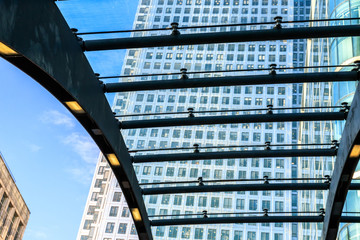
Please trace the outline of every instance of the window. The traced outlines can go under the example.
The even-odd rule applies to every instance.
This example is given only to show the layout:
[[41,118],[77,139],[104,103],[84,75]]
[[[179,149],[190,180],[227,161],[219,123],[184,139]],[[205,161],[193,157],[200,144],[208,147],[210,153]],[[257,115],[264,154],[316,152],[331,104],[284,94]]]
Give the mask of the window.
[[240,210],[244,210],[245,206],[245,199],[237,199],[236,202],[236,209]]
[[157,176],[161,176],[162,174],[163,168],[161,167],[156,167],[155,170],[155,174],[153,175]]
[[212,197],[211,200],[211,207],[216,208],[220,207],[219,206],[219,198],[217,197]]
[[249,199],[249,210],[257,210],[257,200],[255,200],[251,199],[250,201]]
[[178,227],[171,226],[169,229],[169,235],[167,235],[171,238],[176,238],[177,237]]
[[203,232],[204,232],[203,228],[195,228],[195,237],[194,235],[195,239],[203,239]]
[[229,232],[231,231],[227,230],[221,230],[221,240],[229,240]]
[[182,195],[175,195],[174,198],[174,205],[181,205],[182,199]]
[[194,206],[194,196],[187,196],[186,201],[186,206]]
[[167,169],[166,176],[174,176],[174,167],[168,167]]
[[118,234],[126,234],[127,224],[128,223],[120,223],[119,226],[118,230]]
[[119,207],[115,206],[112,206],[110,209],[110,211],[109,216],[114,217],[116,217],[118,212]]
[[130,212],[129,211],[128,207],[123,207],[122,214],[121,216],[124,217],[129,217]]
[[163,195],[162,198],[161,204],[169,205],[167,204],[169,204],[170,196],[171,195],[166,194],[168,195]]
[[156,230],[156,236],[163,237],[164,236],[165,228],[164,226],[159,226],[161,227],[157,227]]
[[111,222],[108,222],[106,226],[105,233],[113,233],[115,223]]
[[224,201],[223,207],[226,208],[231,208],[232,206],[232,199],[230,198],[225,198]]
[[189,227],[183,227],[182,230],[181,238],[189,239],[190,237],[191,228]]
[[120,192],[114,192],[113,198],[113,202],[120,202],[122,193]]
[[216,240],[216,229],[209,229],[208,231],[208,235],[207,239],[210,240]]
[[201,207],[206,207],[207,203],[207,197],[202,196],[200,197],[199,198],[198,206]]

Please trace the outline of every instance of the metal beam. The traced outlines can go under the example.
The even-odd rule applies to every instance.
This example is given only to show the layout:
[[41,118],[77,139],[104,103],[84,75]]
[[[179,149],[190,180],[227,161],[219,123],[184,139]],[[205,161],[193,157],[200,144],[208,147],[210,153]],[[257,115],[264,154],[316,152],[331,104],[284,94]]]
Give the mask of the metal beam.
[[274,40],[299,39],[336,37],[360,36],[360,25],[347,25],[345,26],[310,27],[272,29],[258,30],[221,32],[213,33],[184,34],[176,35],[167,35],[143,37],[117,38],[113,39],[91,40],[83,41],[82,46],[84,51],[96,51],[103,50],[124,49],[135,48],[158,47],[171,46],[204,44],[219,43],[242,42],[267,41]]
[[347,223],[360,223],[360,217],[358,216],[341,216],[340,218],[340,222]]
[[209,224],[221,224],[244,223],[275,223],[282,222],[280,223],[289,222],[323,222],[324,216],[245,216],[243,217],[219,217],[197,218],[189,218],[169,219],[151,220],[150,222],[152,226],[165,226],[182,225],[186,226],[186,225]]
[[292,113],[270,114],[237,115],[221,116],[196,117],[178,118],[153,119],[149,120],[141,120],[123,121],[119,122],[120,129],[148,128],[161,127],[182,126],[203,125],[222,124],[245,123],[272,122],[284,122],[307,121],[321,121],[342,120],[346,120],[346,113],[342,112],[316,112],[312,113]]
[[259,150],[237,151],[211,152],[191,153],[167,154],[140,155],[131,157],[134,163],[162,162],[182,161],[187,160],[195,160],[218,159],[246,158],[263,158],[286,157],[293,157],[328,156],[336,156],[336,149],[283,149],[281,150]]
[[[281,222],[279,223],[292,222],[324,222],[324,216],[245,216],[243,217],[218,217],[196,218],[187,218],[171,219],[167,219],[151,220],[150,222],[152,226],[162,226],[185,225],[212,224],[222,224],[245,223],[274,223]],[[360,217],[356,217],[352,216],[350,217],[346,216],[342,216],[340,219],[341,222],[354,223],[360,223]]]
[[183,79],[145,81],[110,83],[104,84],[104,91],[109,93],[114,92],[125,92],[151,90],[170,89],[193,88],[223,86],[257,85],[270,84],[300,83],[311,82],[329,82],[352,81],[359,80],[359,75],[357,71],[350,71],[346,72],[333,72],[311,73],[276,74],[272,74],[248,76],[234,76],[222,77]]
[[329,240],[335,240],[337,235],[340,219],[348,190],[352,181],[352,177],[359,161],[360,149],[360,85],[358,85],[354,95],[342,135],[337,155],[333,173],[326,205],[326,213],[323,226],[322,239]]
[[237,184],[215,185],[209,185],[187,186],[172,187],[144,188],[142,189],[142,193],[145,195],[173,194],[178,193],[188,193],[211,192],[224,192],[247,191],[265,191],[288,190],[327,190],[329,187],[329,183],[270,183],[266,184],[262,183],[263,184]]
[[[93,71],[76,38],[70,29],[54,1],[44,0],[19,1],[9,0],[0,0],[0,42],[17,52],[16,56],[1,54],[0,55],[33,78],[70,110],[87,131],[104,155],[111,154],[112,158],[117,158],[120,164],[109,164],[121,188],[132,215],[136,216],[134,223],[140,240],[152,240],[150,224],[138,182],[125,143],[119,131],[117,122],[114,118],[112,111],[100,85]],[[78,107],[75,109],[70,107],[66,103]]]

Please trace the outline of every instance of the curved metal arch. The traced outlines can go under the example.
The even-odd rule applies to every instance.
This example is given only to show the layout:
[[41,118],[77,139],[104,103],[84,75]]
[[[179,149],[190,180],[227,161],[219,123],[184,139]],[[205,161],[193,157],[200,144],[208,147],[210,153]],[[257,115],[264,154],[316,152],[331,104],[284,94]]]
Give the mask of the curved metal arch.
[[147,240],[152,240],[150,224],[137,180],[131,161],[117,123],[100,85],[77,40],[70,30],[66,22],[53,1],[45,0],[22,1],[8,0],[1,0],[0,5],[0,50],[4,50],[4,44],[17,53],[8,54],[3,51],[0,55],[26,73],[38,82],[53,95],[71,111],[71,107],[65,102],[78,104],[81,108],[72,112],[77,119],[89,133],[99,147],[103,154],[107,157],[111,167],[122,189],[128,205],[131,210],[136,228],[140,239]]
[[354,173],[360,157],[360,86],[358,85],[348,114],[347,119],[342,135],[337,155],[329,191],[327,202],[322,235],[322,239],[331,240],[336,240],[338,229],[341,218],[342,211],[351,182]]

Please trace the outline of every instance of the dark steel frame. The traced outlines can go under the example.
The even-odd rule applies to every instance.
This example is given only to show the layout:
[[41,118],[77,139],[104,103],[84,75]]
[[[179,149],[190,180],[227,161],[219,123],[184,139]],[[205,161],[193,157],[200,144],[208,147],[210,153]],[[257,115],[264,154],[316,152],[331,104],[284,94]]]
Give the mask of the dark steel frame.
[[169,35],[142,37],[119,38],[96,40],[88,40],[82,42],[82,47],[84,51],[94,51],[105,50],[122,49],[137,48],[158,47],[202,44],[219,43],[242,42],[267,41],[274,40],[300,39],[309,38],[343,37],[350,36],[360,36],[360,25],[345,25],[346,26],[310,27],[287,28],[260,30],[237,31],[210,33],[191,34]]
[[261,158],[284,157],[294,157],[327,156],[336,156],[336,148],[330,149],[293,149],[271,150],[255,150],[233,151],[204,152],[198,153],[188,153],[170,154],[166,154],[140,155],[132,157],[132,161],[135,163],[162,162],[182,161],[193,160],[221,159],[244,158]]
[[333,72],[311,73],[274,74],[246,76],[232,76],[222,77],[200,78],[177,79],[167,80],[145,81],[110,83],[104,84],[104,91],[109,93],[114,92],[125,92],[151,90],[170,89],[193,88],[223,86],[257,85],[270,84],[298,83],[313,82],[329,82],[352,81],[359,80],[359,73],[356,71],[351,71],[347,72]]
[[[83,52],[88,51],[117,49],[217,43],[258,41],[309,38],[360,36],[360,25],[320,27],[289,28],[236,32],[186,34],[152,37],[94,40],[82,42],[72,33],[63,17],[53,1],[43,0],[24,1],[4,0],[0,2],[0,41],[20,54],[16,56],[1,56],[33,78],[65,105],[66,101],[75,101],[84,109],[84,113],[72,113],[85,128],[104,154],[115,154],[120,164],[119,166],[112,165],[111,167],[119,183],[130,209],[138,209],[142,220],[134,220],[140,240],[152,240],[151,226],[190,224],[257,222],[301,222],[306,221],[320,222],[324,220],[323,239],[335,240],[339,221],[360,222],[359,217],[341,217],[342,208],[346,198],[347,191],[353,187],[349,186],[359,158],[351,154],[355,146],[360,145],[360,87],[358,86],[349,114],[340,145],[330,187],[325,217],[321,216],[295,216],[283,217],[279,216],[187,219],[157,220],[149,221],[139,185],[132,164],[132,159],[129,154],[119,129],[119,122],[115,119],[105,96],[103,87],[95,76]],[[124,129],[144,127],[193,125],[206,124],[255,122],[344,120],[348,114],[347,112],[332,112],[328,113],[274,114],[203,117],[153,120],[127,121],[120,122],[120,127]],[[201,84],[214,84],[201,78]],[[280,75],[267,77],[280,80]],[[354,78],[358,79],[357,73],[349,73]],[[266,152],[274,154],[277,150],[266,150]],[[179,87],[175,84],[166,86],[172,88]],[[133,84],[127,91],[137,87]],[[154,89],[151,84],[146,88]],[[233,81],[233,85],[240,84]],[[190,84],[185,87],[194,87]],[[195,80],[183,80],[189,82]]]
[[313,112],[311,113],[290,113],[268,114],[256,114],[220,116],[191,117],[181,118],[171,118],[157,119],[143,120],[119,121],[119,127],[122,129],[147,128],[158,127],[185,126],[203,125],[222,124],[245,123],[272,122],[284,122],[307,121],[326,121],[345,120],[348,112]]

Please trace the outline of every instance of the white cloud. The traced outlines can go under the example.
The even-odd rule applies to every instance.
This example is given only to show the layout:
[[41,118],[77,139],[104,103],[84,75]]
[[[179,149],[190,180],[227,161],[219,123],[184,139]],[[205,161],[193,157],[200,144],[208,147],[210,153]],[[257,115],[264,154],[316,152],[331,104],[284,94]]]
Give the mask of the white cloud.
[[91,138],[88,136],[84,136],[78,133],[72,133],[63,140],[63,144],[70,145],[75,152],[80,156],[83,161],[89,164],[96,164],[97,160],[97,155],[98,157],[99,152],[98,148]]
[[[68,172],[79,182],[85,184],[89,184],[91,181],[93,173],[98,157],[99,153],[99,149],[93,141],[89,136],[85,136],[78,133],[73,133],[63,139],[63,144],[71,146],[72,150],[77,153],[80,157],[81,161],[76,164],[75,162],[73,167],[71,167],[66,170]],[[81,165],[79,166],[76,165]]]
[[42,149],[42,147],[38,145],[34,144],[30,144],[29,147],[31,152],[37,152]]
[[63,125],[67,127],[71,128],[75,126],[73,119],[71,118],[67,115],[59,112],[60,111],[54,110],[48,110],[50,111],[46,111],[40,116],[40,120],[44,123],[48,123],[56,125]]
[[43,231],[39,230],[34,230],[30,228],[27,228],[25,232],[25,236],[27,235],[35,239],[48,239],[48,238],[47,234]]

